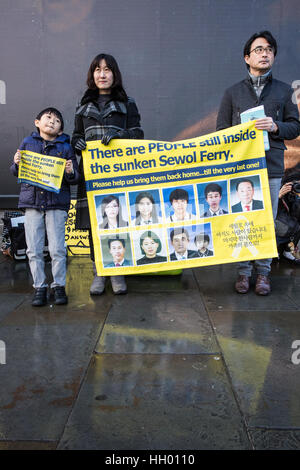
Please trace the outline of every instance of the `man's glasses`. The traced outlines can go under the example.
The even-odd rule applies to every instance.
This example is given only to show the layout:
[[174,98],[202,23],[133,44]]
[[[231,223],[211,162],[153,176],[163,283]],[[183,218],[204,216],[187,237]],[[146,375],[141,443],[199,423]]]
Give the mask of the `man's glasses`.
[[266,47],[258,46],[257,47],[250,51],[249,55],[252,53],[250,52],[254,52],[258,55],[262,55],[264,51],[268,54],[270,54],[274,52],[274,51],[273,47],[269,46]]

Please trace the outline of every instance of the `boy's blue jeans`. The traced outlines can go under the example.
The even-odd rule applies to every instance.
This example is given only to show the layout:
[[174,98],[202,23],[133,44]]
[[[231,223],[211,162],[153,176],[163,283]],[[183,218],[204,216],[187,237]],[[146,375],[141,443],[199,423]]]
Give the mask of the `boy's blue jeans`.
[[[251,277],[253,266],[255,267],[256,273],[261,275],[268,276],[271,270],[272,257],[271,259],[261,259],[253,261],[247,261],[239,263],[238,268],[238,272],[240,275],[244,275],[248,277]],[[270,193],[272,208],[273,215],[274,221],[277,215],[278,203],[278,198],[281,185],[281,178],[270,178],[269,181]]]
[[26,208],[25,215],[25,232],[27,247],[27,254],[30,268],[33,279],[33,288],[47,287],[45,268],[44,256],[43,252],[45,244],[45,233],[47,233],[49,253],[51,257],[51,262],[53,281],[50,287],[65,286],[66,280],[66,258],[65,235],[65,223],[68,215],[66,211],[57,209],[53,210],[41,211],[34,209]]

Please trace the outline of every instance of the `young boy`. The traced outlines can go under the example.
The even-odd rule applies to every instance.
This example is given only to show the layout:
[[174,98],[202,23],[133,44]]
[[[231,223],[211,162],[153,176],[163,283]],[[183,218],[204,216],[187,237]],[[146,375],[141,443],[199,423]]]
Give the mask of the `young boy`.
[[195,236],[194,241],[198,251],[198,255],[196,256],[202,257],[213,256],[213,251],[208,249],[209,241],[210,243],[210,238],[208,234],[203,233],[199,233],[199,234]]
[[209,206],[208,210],[201,216],[204,217],[208,217],[220,215],[227,214],[227,211],[226,211],[220,207],[220,205],[222,197],[222,187],[216,183],[209,183],[205,188],[205,198]]
[[61,114],[56,108],[47,108],[40,112],[35,119],[36,132],[25,138],[14,156],[14,162],[11,167],[12,173],[17,177],[21,155],[20,150],[27,150],[41,154],[67,159],[60,192],[56,193],[27,183],[21,183],[19,202],[18,207],[25,210],[25,232],[27,247],[27,254],[30,268],[33,279],[33,285],[35,292],[32,302],[32,306],[44,306],[47,302],[47,286],[44,265],[44,257],[43,253],[45,242],[45,234],[47,234],[53,280],[50,288],[53,288],[55,304],[66,304],[68,300],[65,290],[66,272],[65,226],[70,202],[70,190],[69,185],[78,183],[80,177],[76,158],[69,143],[69,137],[63,133],[64,122]]
[[189,193],[185,189],[181,188],[177,188],[171,192],[169,196],[169,200],[172,206],[174,213],[167,218],[167,222],[172,222],[188,220],[195,218],[195,215],[188,212],[187,209],[189,201]]

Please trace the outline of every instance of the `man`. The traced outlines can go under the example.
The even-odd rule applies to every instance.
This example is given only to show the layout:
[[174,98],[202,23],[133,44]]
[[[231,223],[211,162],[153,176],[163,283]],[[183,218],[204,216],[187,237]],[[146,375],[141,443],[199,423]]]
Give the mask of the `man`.
[[222,197],[222,187],[216,183],[209,183],[205,188],[204,192],[205,194],[205,198],[209,206],[209,209],[201,216],[204,217],[210,217],[220,215],[227,214],[227,211],[226,211],[220,207],[220,205]]
[[195,236],[194,241],[198,251],[198,256],[201,257],[213,256],[213,251],[208,249],[209,241],[210,243],[210,238],[208,234],[204,233],[199,233],[199,234]]
[[105,264],[105,268],[112,267],[117,267],[132,266],[132,265],[129,261],[125,259],[125,253],[126,249],[125,240],[122,238],[110,238],[109,240],[108,238],[108,243],[109,251],[114,261],[110,263],[106,265]]
[[187,208],[189,200],[189,196],[187,191],[181,188],[177,188],[170,193],[169,199],[173,209],[174,213],[167,218],[167,222],[172,222],[190,220],[196,216],[187,212]]
[[189,241],[189,235],[188,231],[183,228],[176,228],[170,232],[170,237],[171,243],[175,251],[169,256],[171,261],[183,260],[197,257],[198,256],[196,251],[190,250],[188,249]]
[[[256,128],[268,132],[270,148],[266,153],[267,166],[273,214],[274,220],[276,216],[281,179],[284,172],[284,140],[296,139],[300,132],[299,114],[297,106],[292,101],[293,89],[287,84],[273,78],[271,70],[277,51],[277,42],[269,31],[262,31],[251,36],[244,46],[244,58],[248,71],[248,77],[226,90],[222,100],[217,119],[217,130],[219,130],[240,124],[240,113],[255,106],[264,105],[266,117],[256,120]],[[255,260],[254,264],[257,272],[257,277],[255,291],[257,295],[268,295],[271,290],[269,277],[272,258],[263,260]],[[237,293],[247,293],[249,289],[249,280],[252,273],[253,264],[249,261],[239,264],[239,276],[235,285]]]
[[260,209],[263,209],[263,205],[262,201],[253,199],[254,195],[254,185],[252,180],[244,178],[239,180],[236,186],[237,195],[240,200],[240,202],[232,206],[232,212],[235,213],[237,212],[252,211]]

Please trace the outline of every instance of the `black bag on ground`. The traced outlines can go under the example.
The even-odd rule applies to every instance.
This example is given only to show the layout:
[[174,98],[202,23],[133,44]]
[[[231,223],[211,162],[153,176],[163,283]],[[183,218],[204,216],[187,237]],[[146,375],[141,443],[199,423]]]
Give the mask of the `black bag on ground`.
[[277,235],[284,238],[289,237],[287,238],[292,238],[297,235],[300,230],[300,225],[297,219],[289,214],[289,213],[282,212],[277,215],[276,221],[275,219],[275,230]]
[[25,236],[24,221],[24,213],[20,212],[12,211],[5,211],[3,219],[2,217],[3,223],[2,250],[4,254],[9,254],[13,259],[18,260],[26,260],[26,248],[27,248]]
[[[3,223],[2,252],[10,256],[15,260],[26,260],[27,258],[26,251],[27,247],[25,235],[24,220],[24,212],[9,211],[5,211],[3,219],[2,217]],[[46,237],[45,242],[44,253],[44,257],[45,261],[49,261],[50,259],[47,236]]]

